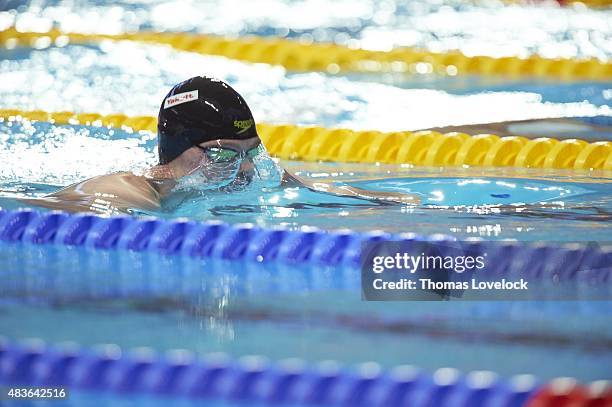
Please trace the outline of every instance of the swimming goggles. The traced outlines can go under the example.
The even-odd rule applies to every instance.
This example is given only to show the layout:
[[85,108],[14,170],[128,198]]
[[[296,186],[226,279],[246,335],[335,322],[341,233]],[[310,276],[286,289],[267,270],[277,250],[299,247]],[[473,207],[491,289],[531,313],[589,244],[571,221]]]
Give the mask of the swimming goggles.
[[224,147],[202,147],[198,145],[195,146],[202,150],[209,160],[215,163],[229,162],[234,160],[240,156],[247,157],[252,159],[265,150],[261,142],[258,146],[243,153],[230,148]]

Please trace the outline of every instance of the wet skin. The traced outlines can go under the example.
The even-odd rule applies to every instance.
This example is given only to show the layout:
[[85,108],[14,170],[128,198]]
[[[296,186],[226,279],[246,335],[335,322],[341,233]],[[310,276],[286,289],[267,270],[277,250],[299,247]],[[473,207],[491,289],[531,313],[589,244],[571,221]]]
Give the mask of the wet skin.
[[[122,172],[99,176],[74,184],[41,198],[21,199],[22,202],[32,205],[74,212],[94,212],[106,214],[126,213],[131,209],[140,209],[152,211],[159,211],[165,198],[169,197],[176,184],[176,180],[198,170],[206,156],[202,148],[213,147],[230,148],[242,154],[262,144],[258,137],[243,140],[220,139],[202,143],[187,150],[169,164],[152,166],[142,176],[127,172]],[[282,186],[288,187],[301,186],[314,191],[341,196],[371,200],[378,200],[412,204],[420,204],[417,196],[395,192],[370,191],[350,186],[337,186],[327,182],[313,181],[299,177],[283,170]],[[254,165],[251,159],[247,157],[242,160],[239,171],[242,175],[248,175],[254,171]]]

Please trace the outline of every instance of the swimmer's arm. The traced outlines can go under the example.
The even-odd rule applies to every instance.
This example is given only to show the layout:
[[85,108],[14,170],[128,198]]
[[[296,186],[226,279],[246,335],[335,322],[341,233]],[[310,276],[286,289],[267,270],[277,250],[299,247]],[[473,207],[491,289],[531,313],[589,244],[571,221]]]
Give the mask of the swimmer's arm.
[[389,201],[401,203],[407,203],[417,205],[421,202],[419,197],[415,195],[398,192],[388,192],[367,190],[349,185],[337,186],[327,182],[320,182],[309,180],[288,172],[284,170],[283,179],[283,183],[287,186],[303,186],[314,191],[327,193],[339,196],[343,196],[364,199]]
[[47,197],[35,198],[20,198],[17,200],[21,203],[33,206],[50,209],[76,213],[77,212],[96,212],[91,206],[78,202],[72,202],[62,201],[52,197],[48,196]]

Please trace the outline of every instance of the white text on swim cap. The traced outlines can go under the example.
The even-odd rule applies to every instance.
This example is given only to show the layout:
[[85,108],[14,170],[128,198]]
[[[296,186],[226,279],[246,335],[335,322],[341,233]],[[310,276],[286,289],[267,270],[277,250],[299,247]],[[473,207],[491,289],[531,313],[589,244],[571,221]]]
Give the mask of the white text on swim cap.
[[164,109],[184,103],[196,100],[198,99],[198,90],[194,90],[187,92],[179,93],[168,97],[164,102]]

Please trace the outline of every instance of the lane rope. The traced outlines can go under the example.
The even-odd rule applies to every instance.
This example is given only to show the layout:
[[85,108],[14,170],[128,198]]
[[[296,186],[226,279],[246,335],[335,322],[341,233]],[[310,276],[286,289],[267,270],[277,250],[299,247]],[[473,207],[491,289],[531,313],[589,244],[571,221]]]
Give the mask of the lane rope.
[[[187,397],[191,399],[216,399],[256,403],[260,405],[317,405],[335,406],[358,405],[410,405],[418,400],[426,400],[435,405],[451,399],[458,406],[505,406],[546,407],[569,406],[578,407],[609,406],[612,402],[612,386],[609,380],[603,380],[582,384],[571,378],[558,378],[543,384],[531,375],[517,375],[503,380],[491,371],[479,371],[463,374],[452,368],[442,368],[430,374],[412,366],[398,366],[386,370],[370,362],[349,370],[338,363],[329,361],[312,364],[300,359],[291,359],[272,362],[261,356],[251,356],[233,359],[226,355],[213,354],[200,357],[187,350],[177,349],[161,353],[149,348],[124,351],[116,345],[105,345],[91,348],[68,344],[51,346],[38,339],[11,341],[0,337],[0,383],[13,386],[28,385],[60,387],[65,386],[72,390],[94,391],[121,396],[135,394],[163,395],[167,397]],[[447,377],[444,381],[435,379],[442,376]]]
[[612,79],[612,63],[601,61],[595,58],[581,60],[567,59],[550,59],[535,55],[525,58],[511,57],[469,56],[457,51],[439,53],[404,47],[383,51],[350,48],[346,46],[329,43],[303,43],[294,40],[274,38],[258,37],[227,38],[203,34],[147,32],[116,34],[100,34],[66,33],[53,29],[46,32],[21,32],[12,27],[0,32],[0,46],[11,48],[18,46],[32,47],[39,49],[54,45],[95,43],[106,40],[127,40],[168,45],[179,50],[226,57],[248,62],[280,65],[292,71],[322,71],[330,73],[349,72],[382,72],[431,73],[445,75],[467,74],[484,76],[499,75],[513,77],[527,76],[608,81]]
[[612,0],[557,0],[558,3],[563,6],[572,6],[581,5],[586,6],[592,8],[607,8],[612,6]]
[[[434,399],[441,394],[471,405],[477,399],[479,405],[522,405],[529,400],[535,405],[551,405],[568,397],[586,402],[609,400],[609,382],[602,394],[601,383],[592,388],[569,389],[567,395],[560,386],[542,386],[531,378],[528,386],[496,379],[485,382],[457,374],[455,380],[438,385],[430,375],[412,369],[410,375],[402,375],[398,369],[374,375],[338,369],[333,375],[313,368],[285,371],[282,364],[258,364],[256,369],[246,359],[219,364],[196,358],[176,358],[153,353],[139,354],[113,352],[112,357],[99,350],[49,347],[40,343],[11,343],[0,340],[0,384],[43,384],[66,385],[76,389],[94,389],[106,392],[125,391],[227,398],[236,397],[238,391],[245,400],[268,402],[268,397],[282,390],[283,400],[292,404],[309,404],[316,392],[316,399],[327,405],[378,405],[378,397],[396,397],[402,401],[416,386]],[[97,250],[121,249],[135,251],[148,251],[175,256],[213,257],[223,259],[301,264],[358,267],[362,243],[386,240],[413,242],[429,254],[428,246],[438,255],[450,242],[441,236],[421,237],[409,234],[395,235],[378,232],[363,233],[347,231],[329,232],[313,229],[305,230],[267,229],[246,225],[232,225],[219,222],[198,222],[182,220],[138,219],[131,217],[106,217],[89,214],[69,214],[60,212],[0,211],[0,241],[16,244],[79,246]],[[515,276],[529,268],[536,275],[558,275],[559,282],[570,281],[580,288],[587,281],[603,284],[609,280],[611,248],[571,244],[560,246],[515,242],[473,241],[464,243],[470,253],[487,252],[494,276]],[[212,370],[224,379],[199,387]],[[303,385],[308,387],[308,399],[300,399],[304,396]],[[292,375],[292,385],[287,385],[287,375]],[[330,386],[318,386],[325,380]],[[254,390],[266,389],[265,395]]]
[[102,250],[127,250],[139,252],[146,251],[167,255],[180,255],[267,263],[300,264],[360,268],[363,245],[379,242],[401,242],[413,245],[425,254],[456,255],[458,250],[475,256],[487,253],[487,277],[505,277],[531,274],[545,282],[554,275],[560,283],[582,284],[588,281],[604,284],[611,279],[612,246],[596,246],[585,244],[550,245],[519,242],[503,242],[478,240],[462,242],[451,236],[439,235],[421,236],[410,233],[394,234],[380,231],[358,232],[347,230],[329,231],[313,228],[298,230],[259,227],[249,224],[233,225],[216,221],[202,222],[183,220],[167,220],[155,218],[136,218],[128,216],[106,216],[91,214],[71,214],[56,211],[42,212],[28,209],[12,211],[0,210],[0,241],[87,247]]
[[[612,170],[612,141],[590,142],[578,139],[559,140],[545,137],[530,139],[519,136],[500,137],[492,134],[469,135],[462,133],[439,133],[434,131],[402,132],[356,131],[345,129],[330,129],[319,127],[305,127],[289,125],[258,124],[257,129],[263,142],[270,153],[280,158],[293,160],[401,164],[410,164],[418,166],[445,166],[506,167],[558,169],[595,170]],[[130,117],[122,114],[102,115],[95,113],[28,111],[13,109],[0,110],[0,118],[11,121],[25,120],[48,122],[61,125],[105,126],[119,128],[126,127],[136,131],[147,131],[156,132],[157,118],[152,116],[138,116]]]
[[[359,365],[354,369],[348,369],[333,361],[310,364],[298,358],[273,362],[264,357],[252,356],[235,359],[217,354],[200,357],[187,350],[179,349],[161,353],[149,348],[123,352],[117,345],[99,346],[95,348],[62,345],[50,346],[39,340],[11,341],[0,338],[0,382],[7,385],[66,386],[71,390],[94,391],[109,395],[123,396],[137,394],[195,399],[216,399],[260,405],[299,405],[352,406],[405,405],[407,400],[426,400],[435,405],[451,398],[459,406],[520,406],[539,392],[542,385],[528,374],[499,380],[494,373],[482,371],[465,375],[452,368],[444,368],[432,373],[424,372],[412,366],[400,366],[386,370],[372,362]],[[450,377],[444,380],[436,380],[436,375]],[[588,404],[575,404],[576,407],[582,407]]]

